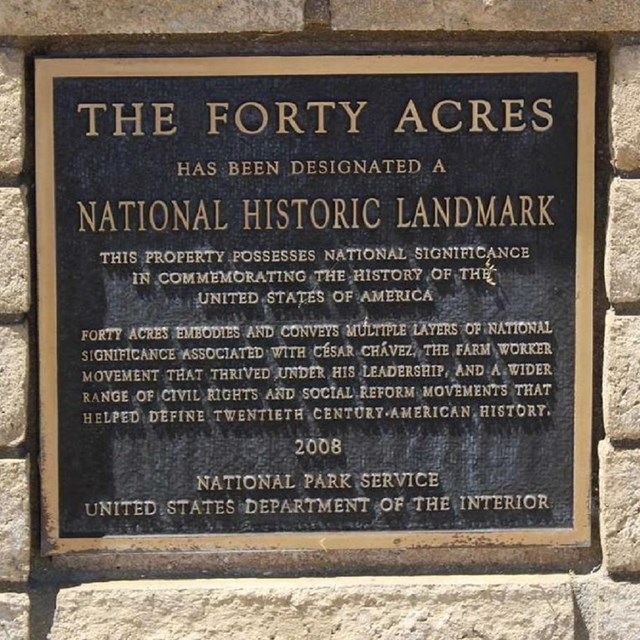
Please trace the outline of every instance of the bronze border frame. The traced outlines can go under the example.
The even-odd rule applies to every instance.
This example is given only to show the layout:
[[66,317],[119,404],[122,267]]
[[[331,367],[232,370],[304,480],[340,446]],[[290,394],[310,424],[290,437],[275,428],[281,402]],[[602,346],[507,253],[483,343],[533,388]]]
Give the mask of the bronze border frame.
[[[205,551],[299,549],[315,550],[346,549],[392,549],[449,546],[497,546],[508,545],[585,546],[590,544],[592,372],[593,340],[592,324],[593,298],[595,115],[595,59],[589,55],[545,56],[499,56],[348,55],[338,56],[191,58],[116,58],[36,59],[36,198],[40,371],[42,519],[42,551],[48,555],[72,552],[137,550],[156,551]],[[126,536],[108,536],[101,538],[59,538],[57,349],[54,132],[53,111],[53,83],[55,78],[78,77],[297,75],[496,73],[536,73],[574,72],[578,75],[577,214],[576,253],[576,339],[575,368],[574,447],[574,528],[426,532],[422,531],[322,532],[288,533]]]

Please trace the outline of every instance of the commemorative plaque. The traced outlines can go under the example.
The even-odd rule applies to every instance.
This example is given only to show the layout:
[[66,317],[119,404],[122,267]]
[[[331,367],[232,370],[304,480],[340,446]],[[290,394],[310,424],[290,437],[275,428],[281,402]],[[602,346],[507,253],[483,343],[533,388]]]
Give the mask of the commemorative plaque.
[[154,549],[394,548],[462,544],[579,545],[589,541],[594,102],[594,62],[587,57],[478,57],[356,56],[348,57],[37,60],[36,71],[37,217],[41,379],[44,549],[47,553],[87,550]]

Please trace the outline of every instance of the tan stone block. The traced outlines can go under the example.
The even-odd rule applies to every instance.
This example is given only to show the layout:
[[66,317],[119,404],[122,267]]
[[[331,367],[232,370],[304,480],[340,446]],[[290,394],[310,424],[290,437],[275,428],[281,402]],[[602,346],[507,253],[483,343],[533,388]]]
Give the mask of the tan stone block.
[[26,461],[20,460],[5,459],[0,461],[0,581],[24,581],[28,578],[29,566],[29,497],[28,466]]
[[605,566],[610,573],[624,573],[640,571],[640,449],[616,449],[606,440],[599,445],[600,467],[600,505],[601,539]]
[[614,165],[617,169],[625,171],[632,171],[640,168],[640,128],[639,124],[640,102],[640,47],[620,47],[613,51],[611,59],[611,113],[610,118],[612,153]]
[[0,49],[0,174],[13,175],[19,174],[22,168],[24,150],[23,145],[24,108],[23,91],[23,73],[24,61],[21,52],[9,49]]
[[627,582],[615,582],[611,580],[603,580],[598,591],[598,621],[596,638],[603,640],[638,640],[640,636],[640,585]]
[[566,577],[538,575],[535,579],[513,576],[509,577],[405,578],[363,578],[163,581],[89,584],[59,592],[50,640],[76,640],[81,637],[96,640],[200,640],[207,637],[222,640],[299,640],[304,639],[361,640],[365,638],[380,640],[483,638],[506,640],[568,640],[573,638],[574,618],[571,588]]
[[640,180],[614,178],[610,187],[609,212],[605,260],[605,281],[609,300],[613,305],[640,301],[640,238]]
[[604,361],[603,402],[605,427],[607,435],[613,440],[640,440],[640,316],[617,316],[613,311],[607,313],[606,321]]
[[371,0],[365,3],[361,0],[331,0],[332,26],[338,30],[415,30],[434,31],[438,30],[457,31],[477,30],[500,31],[631,31],[640,29],[640,2],[625,0],[539,0],[533,1],[523,0]]
[[572,577],[571,583],[575,606],[576,624],[576,640],[597,640],[598,596],[598,590],[600,582],[604,579],[610,580],[608,577],[602,578],[605,575],[603,570],[593,571],[593,566],[591,573],[583,575],[571,573]]
[[11,593],[0,594],[0,627],[2,640],[28,640],[28,628],[29,600],[27,594]]
[[24,438],[26,423],[28,350],[28,334],[25,326],[6,326],[0,328],[0,446],[14,446],[20,443]]
[[27,215],[23,196],[19,188],[0,188],[0,314],[19,314],[27,311],[30,303],[30,276],[29,247],[27,227]]
[[1,0],[0,5],[0,35],[27,36],[54,34],[62,35],[85,34],[139,34],[143,33],[164,34],[205,33],[253,31],[297,31],[303,28],[304,0],[218,0],[214,2],[206,0],[186,0],[179,2],[172,0],[88,0],[80,2],[73,0]]

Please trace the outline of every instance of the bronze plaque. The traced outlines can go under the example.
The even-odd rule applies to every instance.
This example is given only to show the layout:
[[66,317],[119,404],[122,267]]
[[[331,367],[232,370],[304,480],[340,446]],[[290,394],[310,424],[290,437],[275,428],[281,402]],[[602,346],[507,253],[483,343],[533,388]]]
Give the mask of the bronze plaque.
[[392,548],[465,544],[577,545],[589,542],[594,115],[594,61],[585,56],[525,57],[326,56],[310,57],[37,60],[36,70],[37,213],[44,549],[48,553],[85,550],[156,549]]

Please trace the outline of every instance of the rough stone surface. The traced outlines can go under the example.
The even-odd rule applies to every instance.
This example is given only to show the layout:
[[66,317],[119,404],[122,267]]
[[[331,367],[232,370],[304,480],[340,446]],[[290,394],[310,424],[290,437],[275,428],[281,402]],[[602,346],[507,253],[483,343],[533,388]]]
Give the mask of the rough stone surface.
[[365,637],[380,640],[450,640],[466,638],[480,638],[500,640],[569,640],[573,639],[574,615],[570,584],[565,577],[539,576],[535,580],[517,576],[476,578],[362,578],[259,580],[236,580],[110,583],[88,584],[59,592],[50,640],[76,640],[81,637],[96,640],[200,640],[207,637],[222,640],[268,640],[300,640],[305,639],[360,640]]
[[305,7],[305,19],[307,26],[314,25],[326,27],[330,26],[331,21],[330,8],[329,3],[324,0],[306,0]]
[[28,360],[28,335],[25,327],[19,326],[0,327],[0,446],[15,446],[23,440],[26,426],[27,370]]
[[[576,623],[575,628],[575,640],[598,640],[597,631],[598,605],[598,587],[603,578],[604,570],[593,571],[593,566],[591,572],[585,575],[572,574],[571,584],[574,598]],[[606,576],[604,579],[609,580]]]
[[640,572],[640,449],[615,449],[607,440],[600,443],[599,451],[601,467],[600,472],[600,503],[601,537],[605,566],[611,574]]
[[638,127],[638,113],[640,109],[640,47],[632,46],[615,49],[612,53],[611,62],[611,113],[610,118],[612,153],[614,165],[617,169],[624,171],[631,171],[640,169],[640,127]]
[[604,419],[606,432],[611,440],[640,440],[640,316],[618,316],[609,311],[606,320],[606,332],[605,336],[603,397]]
[[640,636],[640,583],[616,582],[609,580],[603,580],[598,591],[598,628],[596,638],[600,640],[637,640]]
[[173,0],[91,0],[1,0],[0,5],[0,35],[28,36],[33,35],[116,34],[140,34],[144,33],[163,34],[204,33],[250,31],[293,31],[302,29],[304,0],[186,0],[178,3]]
[[434,31],[438,30],[459,31],[475,30],[504,31],[630,31],[640,29],[640,2],[627,0],[489,0],[371,0],[365,3],[360,0],[331,0],[332,28],[342,30],[417,30]]
[[17,174],[21,171],[23,159],[23,125],[24,119],[23,112],[24,108],[23,95],[23,71],[24,63],[22,53],[7,49],[0,49],[0,174],[13,175]]
[[28,624],[29,600],[27,594],[9,593],[0,594],[0,637],[3,640],[28,640]]
[[27,225],[27,215],[22,192],[17,188],[0,188],[0,218],[2,222],[0,226],[0,314],[19,314],[28,311],[30,301],[29,248]]
[[594,544],[589,547],[565,547],[551,548],[528,546],[474,548],[472,553],[465,547],[438,548],[430,552],[420,549],[388,550],[384,549],[336,550],[331,553],[301,550],[230,553],[148,552],[134,554],[125,552],[109,553],[64,554],[53,556],[47,561],[47,569],[61,581],[74,582],[88,582],[110,580],[136,580],[142,575],[155,579],[164,579],[182,575],[195,575],[219,578],[239,578],[261,576],[288,575],[298,577],[325,576],[344,576],[347,571],[352,575],[407,575],[507,573],[535,572],[546,573],[566,572],[568,566],[578,573],[588,573],[602,561],[599,545]]
[[20,460],[5,459],[0,461],[0,581],[24,581],[28,578],[29,564],[29,508],[28,469],[26,461]]
[[640,180],[614,178],[611,185],[609,203],[609,221],[608,225],[605,261],[605,281],[609,300],[614,305],[640,301],[640,238]]

